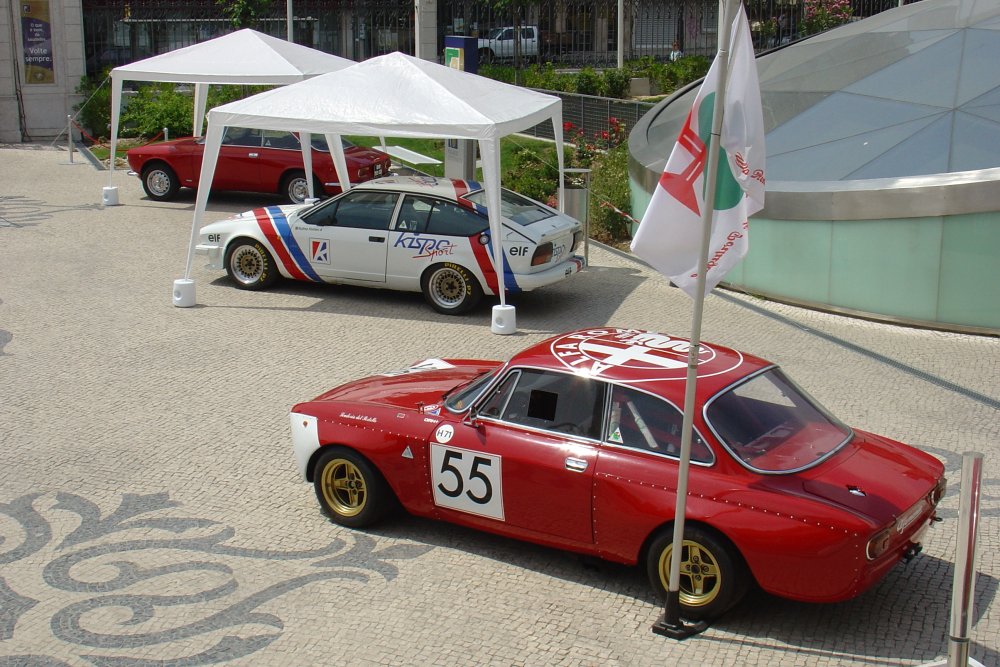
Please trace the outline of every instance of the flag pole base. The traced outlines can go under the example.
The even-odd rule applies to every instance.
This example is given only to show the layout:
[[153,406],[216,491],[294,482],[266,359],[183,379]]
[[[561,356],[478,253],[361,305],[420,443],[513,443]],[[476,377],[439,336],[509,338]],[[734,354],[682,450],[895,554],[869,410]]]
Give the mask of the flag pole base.
[[692,621],[680,618],[673,621],[667,619],[667,615],[663,613],[652,627],[653,633],[670,638],[678,640],[683,640],[691,636],[699,634],[705,631],[709,626],[707,622],[703,621]]
[[652,628],[654,633],[663,636],[678,640],[682,640],[705,631],[708,627],[708,623],[704,621],[692,621],[681,618],[680,591],[668,591],[663,612]]

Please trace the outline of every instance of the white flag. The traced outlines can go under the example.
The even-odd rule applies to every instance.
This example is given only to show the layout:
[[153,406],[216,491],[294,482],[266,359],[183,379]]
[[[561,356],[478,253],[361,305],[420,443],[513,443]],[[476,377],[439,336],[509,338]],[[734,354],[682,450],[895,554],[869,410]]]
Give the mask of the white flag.
[[[757,73],[748,21],[742,6],[733,23],[721,142],[710,246],[708,256],[705,295],[745,256],[748,249],[748,218],[764,207],[765,155],[763,119]],[[690,296],[695,297],[698,261],[701,250],[701,218],[706,203],[705,179],[714,100],[719,87],[718,56],[702,84],[631,245],[633,252],[669,278]]]

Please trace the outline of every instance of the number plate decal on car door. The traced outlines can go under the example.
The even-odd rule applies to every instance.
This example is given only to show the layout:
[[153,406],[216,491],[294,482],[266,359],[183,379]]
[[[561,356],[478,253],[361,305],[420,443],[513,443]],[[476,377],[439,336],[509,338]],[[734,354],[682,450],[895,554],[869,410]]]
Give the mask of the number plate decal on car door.
[[494,455],[431,443],[431,479],[434,501],[438,506],[504,521],[501,481],[501,457]]

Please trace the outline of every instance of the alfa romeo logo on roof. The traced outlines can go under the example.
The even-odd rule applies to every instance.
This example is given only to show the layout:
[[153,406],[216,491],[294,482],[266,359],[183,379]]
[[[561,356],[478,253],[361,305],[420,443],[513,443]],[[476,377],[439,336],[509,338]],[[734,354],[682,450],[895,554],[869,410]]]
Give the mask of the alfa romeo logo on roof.
[[[551,352],[558,361],[571,370],[587,372],[597,377],[610,371],[619,379],[630,382],[639,382],[663,380],[685,380],[690,346],[688,340],[670,337],[664,334],[631,329],[606,328],[583,331],[559,337],[551,343]],[[726,372],[740,365],[742,357],[734,359],[720,358],[715,349],[702,342],[698,357],[698,377],[705,377]]]

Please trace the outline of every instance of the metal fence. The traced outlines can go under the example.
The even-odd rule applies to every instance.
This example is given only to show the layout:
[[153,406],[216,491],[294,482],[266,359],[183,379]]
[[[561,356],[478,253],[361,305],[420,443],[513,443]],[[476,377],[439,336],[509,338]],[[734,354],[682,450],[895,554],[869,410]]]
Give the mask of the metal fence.
[[[207,40],[236,30],[216,0],[185,0],[178,2],[151,0],[82,0],[86,67],[89,76],[96,77],[106,68],[117,66]],[[414,19],[414,0],[294,0],[293,38],[296,43],[359,61],[395,51],[413,54]],[[287,18],[285,2],[274,0],[250,27],[260,32],[283,38],[287,37]]]
[[[624,129],[626,135],[638,121],[655,104],[630,100],[624,100],[552,91],[540,91],[560,97],[563,102],[562,114],[566,141],[573,142],[578,135],[589,141],[611,130],[612,119]],[[554,139],[552,124],[546,121],[523,132],[534,137],[548,139]]]
[[[535,27],[542,37],[537,52],[528,54],[531,59],[568,66],[614,66],[618,59],[618,0],[558,0],[546,3],[508,3],[506,10],[497,10],[489,0],[439,0],[437,11],[438,53],[442,53],[445,35],[485,36],[493,28],[513,26],[516,14],[518,26]],[[104,69],[213,38],[234,29],[217,0],[82,0],[85,50],[88,75],[96,76]],[[394,51],[414,54],[414,0],[293,0],[295,42],[358,61]],[[675,43],[686,54],[713,55],[716,48],[718,0],[623,0],[623,58],[627,60],[640,58],[667,59]],[[800,37],[809,25],[808,17],[813,3],[831,0],[745,0],[757,49],[764,50]],[[254,29],[281,37],[287,36],[285,1],[274,0],[253,25]],[[850,20],[868,16],[912,0],[851,0]]]

